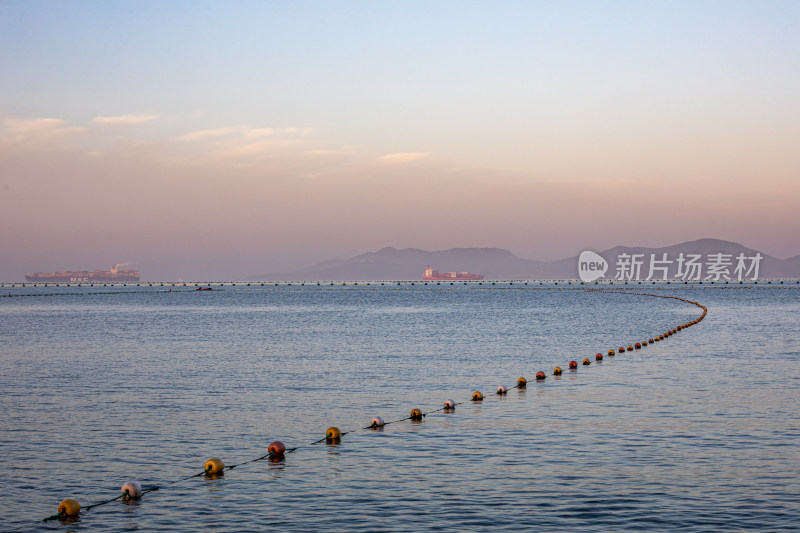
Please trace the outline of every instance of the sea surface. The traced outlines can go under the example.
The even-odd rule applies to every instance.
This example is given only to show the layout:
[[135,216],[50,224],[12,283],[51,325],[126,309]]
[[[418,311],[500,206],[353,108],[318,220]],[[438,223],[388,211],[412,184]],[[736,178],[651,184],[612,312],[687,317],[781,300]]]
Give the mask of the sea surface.
[[[797,284],[721,285],[638,285],[599,293],[578,285],[532,284],[375,283],[215,287],[213,291],[158,287],[5,287],[0,302],[0,521],[1,531],[518,531],[522,530],[601,531],[786,531],[800,528],[800,288]],[[117,497],[129,479],[156,490],[133,502],[117,500],[92,508],[69,520],[48,520],[63,498],[74,497],[85,507]],[[709,309],[705,320],[658,343],[608,358],[606,351],[646,340],[699,317],[703,310],[687,302],[632,293],[672,296],[697,301]],[[235,467],[214,478],[202,475],[205,461],[214,456]],[[260,460],[274,439],[294,450],[278,461]],[[331,425],[346,433],[338,444],[316,443]],[[379,430],[365,429],[374,415],[392,423]],[[403,421],[414,407],[428,413],[421,422]],[[567,371],[568,361],[586,358],[593,364]],[[452,413],[438,410],[448,397],[460,403]],[[529,382],[526,389],[512,388],[523,375]],[[484,392],[483,402],[471,402],[472,391]],[[533,376],[542,369],[548,378],[538,383]],[[502,397],[495,392],[500,384],[511,389]],[[561,377],[552,375],[556,364],[566,369]]]

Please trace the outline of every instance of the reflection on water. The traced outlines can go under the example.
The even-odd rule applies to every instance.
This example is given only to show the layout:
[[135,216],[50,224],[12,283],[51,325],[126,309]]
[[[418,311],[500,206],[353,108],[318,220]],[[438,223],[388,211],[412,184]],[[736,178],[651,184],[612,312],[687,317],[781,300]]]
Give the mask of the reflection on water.
[[[140,530],[186,529],[307,531],[341,523],[346,530],[517,530],[535,523],[538,529],[685,529],[689,530],[790,529],[800,522],[800,422],[795,412],[800,390],[800,291],[783,289],[661,288],[652,291],[697,300],[709,307],[709,317],[701,324],[655,345],[595,361],[594,354],[649,338],[700,314],[697,308],[677,301],[564,289],[487,290],[471,288],[281,289],[0,299],[0,425],[5,475],[0,480],[1,501],[16,513],[4,515],[1,529]],[[192,478],[146,494],[141,501],[111,502],[67,522],[38,523],[65,497],[75,497],[85,506],[116,496],[122,483],[134,479],[144,486],[160,485],[200,472],[206,459],[216,456],[233,465],[261,456],[274,439],[299,448],[278,461],[266,460],[241,465],[222,476]],[[407,417],[411,407],[437,411],[447,397],[463,403],[452,412],[432,412],[423,419],[363,430],[377,414],[389,422]],[[348,432],[338,444],[314,444],[331,425]],[[511,388],[524,375],[529,387],[494,395],[499,384]],[[570,371],[566,363],[586,357],[593,363]],[[541,369],[549,375],[543,383],[531,379]],[[469,401],[476,389],[486,396],[482,402]],[[556,364],[565,369],[561,376],[551,375]]]

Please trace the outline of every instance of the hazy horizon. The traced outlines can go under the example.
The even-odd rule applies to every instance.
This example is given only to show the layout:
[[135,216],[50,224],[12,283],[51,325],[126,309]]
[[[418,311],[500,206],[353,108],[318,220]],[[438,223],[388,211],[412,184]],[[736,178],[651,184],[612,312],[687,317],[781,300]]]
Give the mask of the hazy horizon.
[[793,2],[556,3],[370,2],[138,2],[134,3],[10,1],[0,7],[0,281],[21,280],[28,271],[105,268],[117,262],[136,261],[144,279],[233,279],[300,268],[329,259],[344,259],[385,247],[441,250],[456,247],[498,247],[525,259],[553,260],[617,246],[661,247],[702,238],[727,239],[782,259],[799,254],[800,146],[800,4]]

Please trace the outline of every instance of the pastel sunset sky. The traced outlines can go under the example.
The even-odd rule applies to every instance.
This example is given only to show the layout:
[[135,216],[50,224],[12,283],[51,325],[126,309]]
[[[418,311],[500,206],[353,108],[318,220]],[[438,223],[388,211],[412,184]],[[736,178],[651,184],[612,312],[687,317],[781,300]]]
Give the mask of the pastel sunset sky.
[[4,1],[0,1],[0,281],[20,281],[29,271],[106,268],[117,262],[136,261],[145,280],[233,280],[393,246],[399,248],[503,247],[526,259],[559,259],[589,248],[601,250],[617,245],[663,246],[704,237],[725,238],[782,258],[800,254],[800,3],[795,1],[496,1],[162,1]]

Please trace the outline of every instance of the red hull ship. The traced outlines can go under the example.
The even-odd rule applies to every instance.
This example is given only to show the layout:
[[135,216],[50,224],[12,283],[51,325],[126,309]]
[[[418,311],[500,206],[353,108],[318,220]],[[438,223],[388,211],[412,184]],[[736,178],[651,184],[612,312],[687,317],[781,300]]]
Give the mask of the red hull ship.
[[470,281],[483,280],[485,276],[476,273],[462,272],[446,272],[442,273],[427,266],[421,280],[425,281],[454,281],[452,280],[460,281]]

